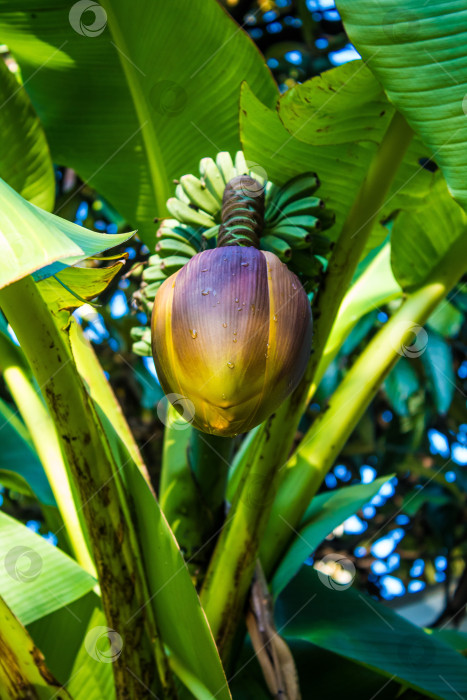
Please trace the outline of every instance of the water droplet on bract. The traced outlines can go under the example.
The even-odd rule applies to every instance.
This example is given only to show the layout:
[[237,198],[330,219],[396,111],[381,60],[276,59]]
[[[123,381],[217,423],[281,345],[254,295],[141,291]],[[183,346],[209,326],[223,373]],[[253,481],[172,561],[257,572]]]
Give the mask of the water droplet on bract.
[[269,353],[266,353],[265,356],[266,359],[270,358],[269,357]]
[[196,339],[198,335],[197,331],[194,329],[190,329],[190,333],[193,339]]
[[250,307],[252,312],[254,313],[255,311],[255,305],[253,304],[252,303]]
[[234,338],[233,341],[235,344],[237,342],[237,338]]
[[277,317],[276,313],[273,317],[273,319],[276,323],[277,321]]
[[244,302],[243,301],[242,306],[245,306],[246,304],[246,302]]
[[239,299],[237,298],[235,298],[235,303],[239,303]]
[[216,290],[212,290],[213,292],[213,296],[216,296],[217,294]]
[[209,295],[210,291],[213,291],[209,288],[205,288],[207,289],[203,289],[201,293],[204,297],[205,296]]
[[249,263],[247,262],[242,262],[241,265],[243,267],[248,267],[249,265]]
[[227,261],[227,258],[225,257],[224,256],[223,261]]
[[228,360],[227,365],[230,369],[233,369],[234,367],[235,366],[233,362],[229,361]]
[[222,394],[222,399],[225,399],[226,398],[225,394]]
[[233,333],[235,336],[237,334],[237,330],[234,330]]
[[224,323],[222,324],[225,329],[227,327],[227,323]]
[[201,269],[201,272],[207,272],[208,270],[208,268],[205,268]]
[[269,348],[270,346],[269,342],[268,344],[267,342],[266,347]]
[[296,290],[297,288],[296,284],[294,283],[292,283],[292,289]]

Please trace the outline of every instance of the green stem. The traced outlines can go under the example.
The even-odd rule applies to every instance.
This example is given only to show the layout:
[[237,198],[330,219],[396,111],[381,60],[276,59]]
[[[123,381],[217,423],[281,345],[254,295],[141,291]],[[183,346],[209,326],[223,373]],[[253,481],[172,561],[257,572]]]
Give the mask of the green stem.
[[229,469],[229,463],[233,445],[233,439],[202,433],[194,429],[191,435],[188,451],[188,462],[199,492],[199,496],[211,519],[211,526],[219,525],[219,516],[222,520]]
[[72,491],[68,466],[64,460],[53,421],[42,400],[32,383],[27,368],[19,350],[6,338],[0,333],[0,371],[30,434],[34,446],[43,467],[56,501],[62,519],[66,529],[67,538],[77,562],[92,575],[97,576],[81,525]]
[[225,516],[225,502],[230,460],[233,444],[233,439],[202,433],[193,429],[188,449],[188,467],[191,473],[196,501],[197,519],[195,550],[190,566],[191,570],[196,567],[196,576],[198,583],[202,582]]
[[[192,428],[183,431],[176,430],[169,420],[164,435],[164,444],[160,494],[161,506],[183,552],[193,578],[198,582],[202,580],[215,543],[215,537],[223,522],[225,497],[233,440],[202,433]],[[174,417],[174,409],[170,408],[169,416]]]
[[[264,499],[269,497],[271,486],[270,482],[275,476],[264,462],[260,462],[254,471],[245,471],[234,498],[230,513],[227,518],[210,563],[200,597],[223,661],[227,659],[239,621],[254,570],[263,523],[262,513],[268,509],[268,504]],[[271,417],[266,423],[270,423]]]
[[45,398],[54,421],[61,446],[69,464],[80,498],[89,534],[101,589],[103,606],[109,626],[121,635],[123,642],[122,652],[112,665],[117,698],[147,698],[147,688],[157,693],[163,686],[166,698],[176,697],[163,647],[155,626],[151,606],[146,605],[148,594],[140,551],[120,475],[112,458],[109,446],[92,401],[81,380],[74,364],[63,333],[59,329],[32,279],[28,277],[0,290],[0,305],[13,328]]
[[201,595],[201,599],[223,657],[227,656],[252,577],[259,545],[267,523],[278,483],[277,474],[289,454],[301,416],[306,405],[309,386],[323,353],[325,344],[342,300],[366,245],[369,235],[412,137],[412,132],[402,116],[396,112],[371,163],[366,177],[345,222],[329,263],[324,284],[318,295],[314,313],[314,350],[303,380],[294,392],[266,422],[258,433],[250,456],[246,455],[242,469],[243,477],[228,520],[216,547]]
[[394,315],[372,340],[355,363],[331,398],[326,411],[319,415],[304,437],[298,450],[288,462],[283,473],[261,549],[261,559],[266,573],[270,575],[299,524],[306,509],[328,470],[332,465],[387,375],[401,356],[403,347],[413,341],[413,329],[423,325],[436,307],[461,277],[466,267],[467,253],[467,235],[462,235],[456,242],[430,275],[430,281],[410,295]]

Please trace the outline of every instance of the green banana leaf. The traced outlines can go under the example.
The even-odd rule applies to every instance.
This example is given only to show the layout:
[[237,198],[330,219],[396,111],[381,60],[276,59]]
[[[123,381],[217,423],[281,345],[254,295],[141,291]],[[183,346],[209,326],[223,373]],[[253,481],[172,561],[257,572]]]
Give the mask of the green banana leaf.
[[441,415],[445,415],[449,410],[454,394],[456,387],[456,378],[454,370],[454,360],[452,351],[450,346],[438,333],[428,330],[426,346],[421,358],[432,394],[438,411]]
[[35,495],[39,501],[45,505],[54,506],[56,503],[41,463],[34,449],[29,433],[16,412],[4,401],[0,397],[0,428],[2,449],[0,453],[0,481],[3,485],[29,495]]
[[384,476],[369,484],[360,484],[342,488],[334,491],[318,495],[312,501],[303,518],[299,532],[282,559],[273,577],[271,585],[273,594],[277,597],[297,574],[305,561],[329,533],[357,511],[375,495],[390,476]]
[[37,700],[53,700],[58,697],[71,700],[67,691],[62,689],[60,685],[50,673],[40,651],[34,645],[26,630],[0,597],[0,616],[2,623],[0,629],[0,644],[2,651],[0,659],[0,697],[4,700],[12,698],[37,698]]
[[333,145],[364,141],[379,143],[395,111],[393,106],[389,103],[381,85],[363,61],[354,61],[327,71],[288,90],[279,100],[277,108],[281,121],[289,132],[299,140],[312,145]]
[[[354,279],[351,287],[345,296],[339,309],[335,324],[337,328],[341,327],[343,317],[349,322],[354,323],[366,314],[395,299],[402,295],[402,289],[394,277],[390,263],[390,244],[386,243],[359,273]],[[334,327],[327,342],[330,343],[335,331]]]
[[50,310],[55,313],[65,309],[72,310],[93,299],[106,290],[120,270],[125,261],[119,260],[106,267],[68,267],[51,277],[39,281],[39,289]]
[[448,301],[445,301],[443,304],[437,307],[431,316],[427,324],[430,328],[444,337],[456,337],[460,331],[464,321],[464,315],[458,308]]
[[123,467],[125,482],[133,500],[137,521],[137,528],[146,571],[150,597],[148,604],[152,605],[158,629],[169,654],[169,662],[175,672],[198,700],[207,700],[209,693],[220,700],[228,700],[231,696],[213,637],[203,610],[174,536],[156,500],[140,472],[133,463],[125,463]]
[[[395,681],[388,683],[377,673],[360,665],[326,650],[299,639],[287,638],[287,643],[292,653],[299,678],[301,697],[307,700],[311,697],[322,699],[344,698],[348,700],[369,700],[377,696],[379,700],[394,700],[400,687]],[[271,700],[271,695],[268,691],[254,651],[247,641],[244,646],[233,675],[233,680],[231,685],[233,700]]]
[[456,629],[434,629],[433,634],[440,639],[453,648],[463,653],[464,657],[467,650],[467,632]]
[[0,577],[0,594],[14,613],[23,624],[28,624],[72,602],[94,588],[96,581],[73,560],[41,537],[13,518],[0,511],[0,559],[3,573]]
[[449,250],[456,240],[467,235],[467,215],[453,199],[447,189],[443,180],[437,182],[432,194],[419,210],[402,211],[395,220],[392,234],[391,263],[395,277],[404,290],[414,290],[430,278],[430,273]]
[[0,182],[0,289],[40,269],[45,277],[51,274],[50,268],[43,270],[59,260],[62,266],[75,264],[90,256],[125,242],[134,234],[126,233],[110,235],[90,231],[45,211],[28,202],[2,180]]
[[[88,630],[88,625],[96,609],[101,609],[100,598],[91,590],[79,599],[29,624],[27,629],[37,647],[41,650],[45,657],[50,670],[60,683],[65,684],[73,677],[74,666]],[[77,679],[84,685],[84,669],[83,673],[78,675]],[[95,667],[93,676],[97,675]],[[66,638],[66,645],[62,642]],[[109,664],[102,664],[102,666],[109,666]],[[112,671],[110,667],[110,674],[112,677]]]
[[241,81],[247,77],[260,98],[270,105],[277,96],[277,88],[263,58],[245,32],[239,28],[215,0],[166,2],[112,0],[93,5],[95,30],[86,25],[94,19],[83,7],[63,0],[53,0],[45,6],[40,0],[18,0],[13,13],[7,1],[0,2],[0,33],[20,65],[33,104],[43,122],[55,161],[73,168],[139,230],[142,239],[152,247],[155,233],[153,217],[165,215],[165,203],[173,189],[172,180],[189,171],[196,172],[199,160],[223,150],[238,151],[238,95]]
[[[321,185],[317,193],[336,214],[336,223],[325,234],[336,240],[348,212],[366,175],[367,169],[377,147],[376,142],[363,140],[356,142],[350,140],[355,131],[349,131],[348,141],[336,144],[308,144],[299,140],[300,132],[297,127],[295,137],[285,128],[276,111],[270,109],[259,100],[249,86],[243,84],[240,103],[240,133],[245,157],[264,168],[269,178],[276,184],[282,184],[299,173],[310,171],[318,173]],[[404,206],[417,206],[428,193],[433,181],[433,175],[419,166],[419,159],[427,155],[426,149],[418,139],[412,139],[403,162],[395,178],[385,203],[380,213],[380,221],[384,221],[396,210]],[[327,129],[338,128],[340,123],[348,124],[341,100],[335,108],[332,98],[328,103]],[[364,255],[382,242],[387,236],[387,229],[377,224],[365,248]],[[314,79],[310,82],[311,93],[320,92],[320,83]],[[308,115],[302,117],[303,125],[314,118],[311,109]],[[360,85],[360,100],[364,101],[365,95],[364,91],[365,85]],[[343,82],[344,76],[339,73],[336,78],[336,85]],[[346,93],[348,107],[352,106],[352,96]]]
[[0,468],[0,484],[4,487],[23,495],[33,498],[35,497],[34,492],[24,477],[14,471],[6,470]]
[[8,68],[4,61],[0,59],[0,128],[3,146],[0,152],[0,174],[8,184],[30,202],[49,211],[53,208],[55,196],[55,180],[52,162],[45,134],[25,90]]
[[410,409],[409,404],[411,396],[420,390],[420,384],[418,376],[409,359],[401,357],[384,382],[384,390],[394,411],[400,416],[406,416],[410,415]]
[[467,203],[467,185],[465,176],[467,129],[465,90],[467,78],[467,46],[463,29],[467,21],[467,9],[464,0],[452,0],[441,2],[421,2],[417,0],[387,0],[377,3],[372,0],[336,0],[349,37],[385,89],[389,99],[405,117],[416,133],[420,136],[443,173],[453,195],[465,207]]
[[[345,356],[347,355],[351,355],[353,352],[374,327],[377,322],[378,312],[374,307],[373,310],[368,312],[360,318],[340,348],[339,355]],[[341,378],[342,373],[339,369],[339,359],[333,364],[337,365],[334,371]]]
[[100,656],[101,646],[105,641],[103,635],[107,629],[105,615],[100,607],[96,606],[90,618],[69,676],[67,687],[74,700],[115,700],[115,689],[113,680],[112,663],[108,662],[105,656]]
[[[324,349],[323,357],[316,374],[315,383],[319,382],[325,370],[344,343],[351,331],[364,316],[392,300],[402,296],[402,289],[394,277],[390,263],[390,244],[386,243],[363,270],[350,287],[342,302]],[[344,351],[349,354],[353,348],[345,347]]]
[[344,590],[336,590],[322,582],[316,572],[310,567],[305,567],[284,591],[276,605],[277,626],[287,638],[301,639],[346,658],[357,662],[391,680],[399,680],[430,697],[448,700],[458,700],[467,693],[467,660],[436,637],[408,622],[396,613],[365,594],[351,588]]

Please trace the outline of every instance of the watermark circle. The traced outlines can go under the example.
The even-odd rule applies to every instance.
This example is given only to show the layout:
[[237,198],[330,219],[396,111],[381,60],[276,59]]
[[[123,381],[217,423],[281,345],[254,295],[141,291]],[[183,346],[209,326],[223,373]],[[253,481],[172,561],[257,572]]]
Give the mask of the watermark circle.
[[341,554],[334,553],[330,553],[320,560],[316,562],[314,567],[317,571],[318,576],[322,584],[331,590],[340,591],[348,589],[353,583],[356,573],[356,569],[354,563],[348,558]]
[[[392,345],[395,351],[400,355],[410,359],[420,357],[425,351],[428,344],[428,333],[423,327],[415,323],[401,321],[396,327],[397,333],[395,334],[397,338]],[[400,343],[400,338],[403,333],[407,337],[407,341]]]
[[96,626],[88,631],[85,638],[84,643],[86,650],[90,657],[102,663],[112,663],[116,661],[122,652],[123,646],[123,641],[121,636],[114,630],[105,626]]
[[[192,401],[183,395],[175,393],[171,393],[162,398],[157,405],[157,414],[161,422],[168,427],[178,430],[185,430],[190,427],[195,415],[195,407]],[[177,415],[175,415],[167,409],[170,403],[177,411]]]
[[265,187],[268,180],[267,171],[257,163],[252,161],[246,161],[247,171],[241,174],[246,175],[240,179],[240,187],[245,197],[252,198],[259,197],[263,195],[265,191]]
[[18,545],[9,550],[6,555],[4,562],[5,570],[12,579],[22,582],[31,582],[38,578],[42,570],[43,562],[42,558],[35,550],[30,547]]
[[169,80],[160,80],[152,87],[149,93],[149,100],[156,111],[163,116],[175,116],[180,114],[184,111],[188,99],[186,90],[179,83]]
[[[74,31],[82,36],[91,37],[96,37],[103,33],[107,24],[107,15],[105,9],[98,3],[91,0],[78,0],[71,8],[69,12],[69,22]],[[84,13],[90,13],[94,15],[94,19],[90,23],[86,23],[83,18]]]

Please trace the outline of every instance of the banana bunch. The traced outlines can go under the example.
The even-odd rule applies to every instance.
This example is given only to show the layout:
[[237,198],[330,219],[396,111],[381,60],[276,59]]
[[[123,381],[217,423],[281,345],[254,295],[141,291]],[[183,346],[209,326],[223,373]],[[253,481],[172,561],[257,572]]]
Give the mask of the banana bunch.
[[[265,206],[263,230],[260,239],[260,248],[273,253],[288,265],[301,278],[317,280],[326,265],[326,256],[330,249],[330,240],[320,233],[334,224],[334,215],[326,209],[323,201],[314,195],[320,184],[316,173],[307,173],[296,176],[281,187],[275,185],[249,166],[242,151],[238,151],[233,159],[228,152],[218,153],[215,159],[203,158],[199,165],[200,178],[190,174],[184,175],[176,182],[175,195],[167,201],[167,208],[172,218],[163,219],[156,234],[155,254],[149,258],[148,265],[143,271],[140,289],[134,296],[134,303],[141,308],[150,316],[156,293],[164,280],[185,265],[191,257],[204,250],[215,247],[221,221],[222,202],[226,184],[239,175],[248,175],[258,182],[258,189],[265,192]],[[140,355],[151,355],[151,335],[149,327],[136,327],[132,329],[133,351]]]
[[[291,267],[297,274],[314,275],[316,266],[314,255],[326,255],[330,249],[330,241],[320,233],[333,225],[336,216],[325,209],[324,201],[314,195],[320,184],[317,175],[313,173],[303,173],[290,180],[280,188],[274,186],[270,189],[266,201],[265,219],[261,247],[274,253]],[[311,249],[312,255],[300,253],[305,249]],[[304,264],[304,260],[309,260],[309,265]]]
[[[203,238],[200,227],[195,228],[176,219],[164,219],[161,224],[156,234],[155,254],[149,257],[148,264],[142,272],[140,288],[133,296],[134,304],[144,310],[146,314],[150,318],[155,297],[158,290],[164,280],[185,265],[189,259],[206,247],[206,242]],[[151,332],[149,326],[137,326],[130,331],[133,342],[133,350],[137,355],[147,356],[151,355]]]

